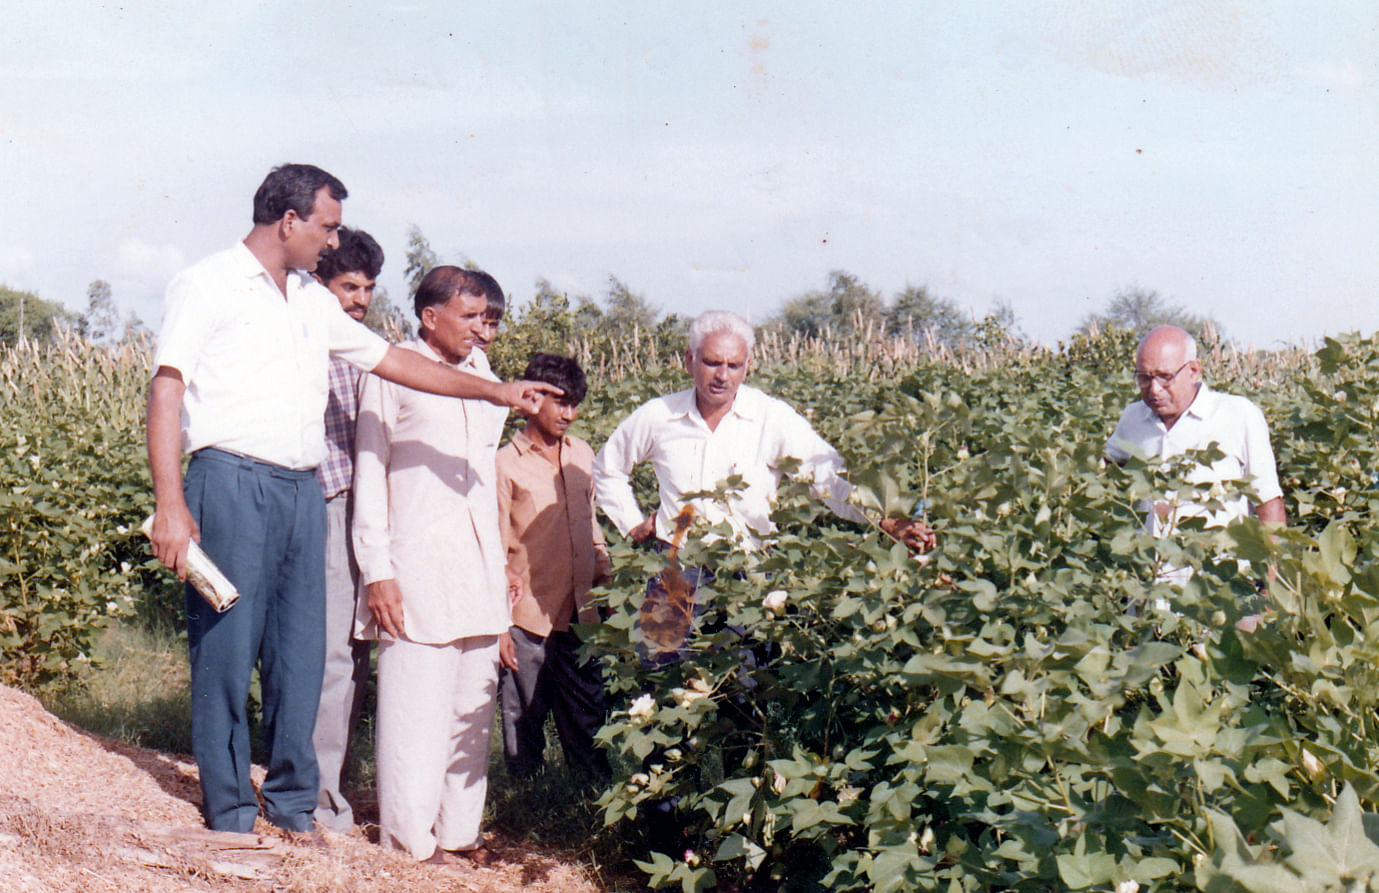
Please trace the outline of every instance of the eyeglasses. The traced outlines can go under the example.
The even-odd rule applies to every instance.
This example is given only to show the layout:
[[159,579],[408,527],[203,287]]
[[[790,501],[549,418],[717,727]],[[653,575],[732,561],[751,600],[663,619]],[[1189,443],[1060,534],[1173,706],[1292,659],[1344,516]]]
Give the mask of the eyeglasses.
[[1151,373],[1139,372],[1134,372],[1134,381],[1139,389],[1148,389],[1152,384],[1157,383],[1161,388],[1166,389],[1170,387],[1182,371],[1193,362],[1189,360],[1172,373],[1158,372]]

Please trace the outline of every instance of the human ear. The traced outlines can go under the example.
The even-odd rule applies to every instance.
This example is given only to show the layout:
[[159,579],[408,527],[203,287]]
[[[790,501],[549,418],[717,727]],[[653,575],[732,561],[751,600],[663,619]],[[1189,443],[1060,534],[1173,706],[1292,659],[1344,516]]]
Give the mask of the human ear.
[[294,232],[296,225],[301,219],[294,209],[288,209],[280,220],[279,225],[280,231],[283,236],[289,236]]

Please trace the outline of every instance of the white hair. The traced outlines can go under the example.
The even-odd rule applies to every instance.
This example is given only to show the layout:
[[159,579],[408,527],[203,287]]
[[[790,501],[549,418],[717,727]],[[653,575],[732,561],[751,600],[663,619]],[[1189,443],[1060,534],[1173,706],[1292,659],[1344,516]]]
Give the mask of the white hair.
[[697,357],[704,341],[709,335],[724,332],[737,336],[744,342],[749,356],[754,346],[755,338],[753,327],[747,320],[735,313],[723,310],[710,310],[699,315],[690,325],[688,334],[689,348],[692,354]]

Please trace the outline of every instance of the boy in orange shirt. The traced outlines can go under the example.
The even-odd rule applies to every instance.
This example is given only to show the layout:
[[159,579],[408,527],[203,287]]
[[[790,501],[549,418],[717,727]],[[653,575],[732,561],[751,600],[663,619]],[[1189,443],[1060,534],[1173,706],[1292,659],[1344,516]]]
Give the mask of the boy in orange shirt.
[[605,721],[606,707],[598,664],[578,664],[579,638],[570,627],[573,622],[598,622],[598,613],[587,604],[590,587],[606,578],[611,566],[593,507],[592,462],[595,454],[586,442],[567,433],[586,391],[585,375],[575,359],[539,352],[531,357],[524,377],[560,387],[562,397],[547,396],[525,426],[497,455],[499,518],[510,578],[518,582],[511,633],[519,669],[503,671],[501,683],[504,742],[509,771],[518,776],[530,776],[543,766],[544,720],[552,711],[568,766],[605,782],[611,776],[606,756],[594,746],[593,737]]

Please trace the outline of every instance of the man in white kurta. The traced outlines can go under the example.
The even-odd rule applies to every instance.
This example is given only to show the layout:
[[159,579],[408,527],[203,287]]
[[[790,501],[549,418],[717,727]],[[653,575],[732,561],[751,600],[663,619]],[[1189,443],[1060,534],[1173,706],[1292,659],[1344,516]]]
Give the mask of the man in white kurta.
[[[418,859],[445,862],[457,853],[484,862],[479,832],[498,678],[499,640],[511,623],[497,510],[495,460],[502,418],[473,402],[439,399],[370,377],[363,384],[356,439],[354,547],[368,599],[357,619],[361,637],[379,638],[377,766],[382,843],[404,849]],[[486,303],[474,272],[439,266],[423,280],[416,297],[422,337],[403,346],[464,371],[491,376],[473,345]]]

